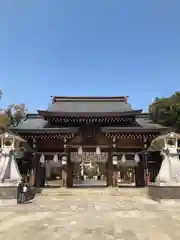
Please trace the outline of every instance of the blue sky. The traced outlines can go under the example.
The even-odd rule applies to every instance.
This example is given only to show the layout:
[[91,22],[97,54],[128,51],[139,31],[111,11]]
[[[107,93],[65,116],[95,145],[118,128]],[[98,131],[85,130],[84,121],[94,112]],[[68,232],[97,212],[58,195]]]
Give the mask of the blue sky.
[[0,1],[0,87],[4,93],[0,106],[4,107],[12,103],[25,103],[31,112],[37,109],[46,109],[51,95],[80,96],[115,96],[128,95],[133,108],[142,108],[146,110],[154,97],[159,96],[167,96],[180,89],[180,0],[174,0],[88,0],[8,0]]

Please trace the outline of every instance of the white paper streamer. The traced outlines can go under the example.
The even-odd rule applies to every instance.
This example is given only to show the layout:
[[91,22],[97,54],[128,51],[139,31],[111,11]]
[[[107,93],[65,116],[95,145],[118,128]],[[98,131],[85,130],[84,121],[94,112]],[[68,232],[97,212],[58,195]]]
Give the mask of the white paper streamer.
[[140,161],[139,155],[137,154],[136,153],[134,159],[136,163],[139,163]]
[[42,152],[40,159],[40,163],[43,164],[45,163],[45,157],[43,153]]

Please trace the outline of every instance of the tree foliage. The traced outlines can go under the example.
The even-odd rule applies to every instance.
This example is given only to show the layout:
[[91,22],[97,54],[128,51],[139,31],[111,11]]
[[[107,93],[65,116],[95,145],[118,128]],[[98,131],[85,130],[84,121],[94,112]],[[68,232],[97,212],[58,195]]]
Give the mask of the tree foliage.
[[154,102],[149,106],[149,111],[151,119],[156,123],[162,124],[163,125],[172,127],[176,128],[180,128],[180,92],[175,92],[172,96],[165,98],[156,98]]
[[27,111],[26,108],[25,104],[13,104],[9,106],[6,110],[6,111],[8,115],[11,120],[11,125],[18,125],[20,122],[25,116]]
[[[25,117],[26,113],[26,108],[25,104],[12,104],[5,109],[0,109],[0,129],[6,129],[10,126],[14,125],[18,125],[21,120]],[[3,94],[0,88],[0,99],[1,99]]]

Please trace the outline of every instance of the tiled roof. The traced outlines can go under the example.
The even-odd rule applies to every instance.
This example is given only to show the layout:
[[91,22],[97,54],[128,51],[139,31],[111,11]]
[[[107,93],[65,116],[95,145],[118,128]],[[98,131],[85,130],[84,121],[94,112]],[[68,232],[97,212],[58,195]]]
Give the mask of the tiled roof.
[[28,114],[26,119],[20,122],[18,126],[10,128],[13,130],[18,132],[19,131],[34,131],[55,132],[57,131],[62,132],[72,132],[77,130],[77,128],[73,127],[62,127],[57,128],[53,126],[49,126],[48,121],[45,120],[40,116],[36,114]]
[[133,111],[133,110],[130,105],[130,104],[127,103],[127,97],[54,97],[53,99],[53,103],[48,107],[48,111],[51,112],[65,112],[69,113],[73,112],[86,113],[90,112],[88,113],[94,112],[92,113],[107,112],[128,112]]
[[153,123],[151,120],[146,117],[145,118],[138,116],[140,117],[136,118],[137,126],[129,127],[115,127],[111,126],[109,127],[105,127],[104,126],[103,131],[116,132],[116,131],[119,132],[123,131],[124,132],[132,130],[130,131],[134,132],[142,132],[148,130],[149,132],[152,131],[157,131],[157,132],[161,130],[164,131],[168,130],[166,129],[168,128],[161,125]]
[[166,127],[162,126],[163,125],[153,123],[150,119],[146,118],[142,118],[138,117],[140,118],[136,118],[137,123],[144,128],[153,129],[158,129],[162,128],[166,129]]
[[[40,116],[36,114],[29,114],[26,120],[20,122],[20,123],[17,127],[13,127],[12,130],[17,131],[34,131],[55,132],[59,132],[57,131],[64,132],[76,132],[78,128],[76,127],[57,127],[49,126],[48,121],[45,120]],[[164,130],[168,129],[158,124],[155,124],[150,120],[146,117],[142,117],[141,119],[140,115],[137,119],[136,117],[137,124],[138,122],[137,126],[127,127],[119,127],[121,126],[115,127],[112,126],[108,127],[102,127],[103,131],[110,131],[108,132],[115,131],[120,132],[120,131],[124,132],[128,131],[137,131],[142,132],[147,130],[148,129],[150,131],[158,131],[164,129]]]

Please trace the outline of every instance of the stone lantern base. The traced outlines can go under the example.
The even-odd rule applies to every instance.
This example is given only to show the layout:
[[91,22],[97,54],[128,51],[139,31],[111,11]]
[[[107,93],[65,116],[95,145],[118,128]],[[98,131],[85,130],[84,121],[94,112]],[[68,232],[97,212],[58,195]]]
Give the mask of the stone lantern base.
[[3,182],[5,183],[0,183],[0,199],[16,199],[17,197],[17,183],[9,183]]
[[169,183],[168,184],[164,184],[151,183],[148,187],[148,194],[150,198],[156,201],[159,201],[163,199],[180,199],[180,184],[178,183],[173,183],[173,185]]

